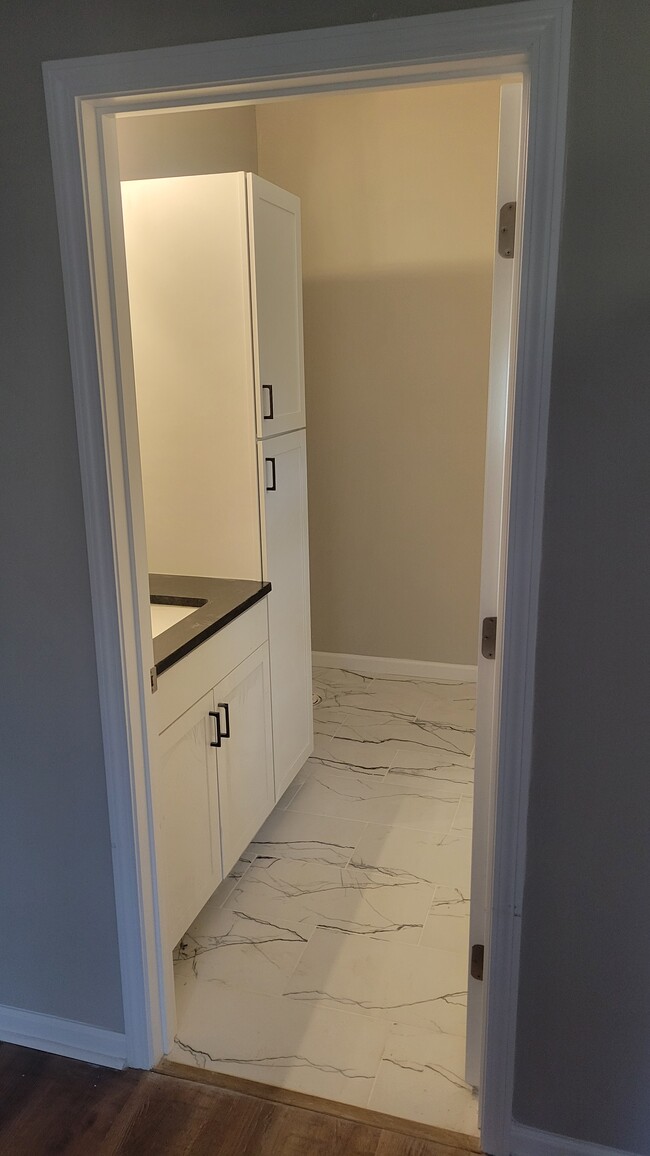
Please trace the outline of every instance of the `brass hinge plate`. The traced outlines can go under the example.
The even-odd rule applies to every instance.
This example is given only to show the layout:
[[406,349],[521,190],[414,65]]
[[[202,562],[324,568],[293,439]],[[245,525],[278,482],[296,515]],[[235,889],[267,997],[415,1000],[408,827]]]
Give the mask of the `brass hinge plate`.
[[514,258],[515,231],[516,219],[516,202],[508,202],[501,206],[499,214],[498,237],[498,251],[500,256],[509,259]]

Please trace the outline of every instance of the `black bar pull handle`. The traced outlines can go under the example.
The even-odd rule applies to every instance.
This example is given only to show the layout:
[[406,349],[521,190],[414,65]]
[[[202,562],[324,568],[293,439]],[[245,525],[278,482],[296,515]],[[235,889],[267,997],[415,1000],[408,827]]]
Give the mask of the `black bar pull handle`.
[[275,457],[265,458],[265,463],[271,465],[272,483],[264,488],[268,491],[274,491],[277,489],[276,482],[276,462]]
[[217,711],[209,711],[209,716],[215,718],[216,722],[216,741],[211,741],[210,743],[211,747],[221,748],[221,738],[229,736],[222,735],[220,728],[220,713]]
[[225,739],[230,738],[230,726],[229,703],[217,703],[218,707],[224,710],[225,714],[225,730],[220,734],[220,738]]
[[264,420],[273,420],[274,416],[273,384],[262,384],[262,390],[269,390],[269,412],[263,414]]

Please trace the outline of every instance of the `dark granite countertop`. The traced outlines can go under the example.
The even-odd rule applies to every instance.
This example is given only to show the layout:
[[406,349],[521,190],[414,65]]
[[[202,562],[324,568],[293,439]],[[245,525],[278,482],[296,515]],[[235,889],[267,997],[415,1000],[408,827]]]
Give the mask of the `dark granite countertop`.
[[151,603],[184,606],[196,606],[196,610],[153,639],[154,658],[156,674],[159,675],[268,594],[272,588],[270,583],[247,580],[156,574],[149,574],[150,598]]

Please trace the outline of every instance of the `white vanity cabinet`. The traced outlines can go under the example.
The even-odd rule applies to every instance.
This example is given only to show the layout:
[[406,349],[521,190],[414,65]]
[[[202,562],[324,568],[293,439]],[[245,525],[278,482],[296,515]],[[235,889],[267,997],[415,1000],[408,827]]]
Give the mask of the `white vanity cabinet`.
[[262,577],[273,585],[268,601],[276,800],[282,795],[313,750],[313,732],[308,524],[300,233],[300,203],[297,197],[251,174],[246,174],[248,201],[248,230],[259,465]]
[[159,755],[152,778],[158,870],[162,885],[164,933],[168,947],[173,948],[251,840],[272,809],[274,802],[270,684],[266,600],[251,608],[160,676],[154,702],[159,731]]
[[256,440],[305,427],[302,289],[299,198],[250,173],[234,172],[122,182],[122,204],[149,566],[151,572],[259,579],[261,574]]
[[[229,688],[231,736],[210,750],[220,775],[216,798],[206,765],[193,783],[194,804],[204,792],[196,846],[184,874],[170,868],[169,894],[200,895],[189,875],[214,879],[215,829],[212,815],[220,812],[222,870],[225,874],[312,751],[311,660],[308,525],[306,518],[306,479],[300,199],[249,171],[123,182],[123,214],[149,570],[164,574],[271,580],[265,638],[243,650],[218,675],[206,665],[199,680],[191,673],[203,660],[194,655],[210,651],[219,667],[230,626],[162,675],[156,696],[167,769],[160,815],[178,814],[186,838],[191,824],[178,800],[184,763],[205,758],[200,718],[179,719],[264,643],[269,644],[267,661],[245,675],[242,686]],[[165,836],[163,859],[173,862],[172,836]],[[226,713],[218,706],[212,723],[226,729]],[[180,896],[170,926],[182,924]],[[215,702],[227,702],[227,691],[215,690]],[[200,757],[193,754],[193,742],[202,743]],[[270,690],[273,727],[267,715]],[[235,715],[249,720],[235,727]]]

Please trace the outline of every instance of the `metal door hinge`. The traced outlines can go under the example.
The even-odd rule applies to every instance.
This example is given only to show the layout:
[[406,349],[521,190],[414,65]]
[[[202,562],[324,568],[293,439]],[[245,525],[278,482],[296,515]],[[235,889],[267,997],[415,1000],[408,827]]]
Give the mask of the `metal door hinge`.
[[471,950],[470,974],[475,980],[482,981],[484,969],[484,944],[473,944]]
[[516,202],[506,202],[501,208],[499,213],[498,236],[498,249],[499,255],[505,258],[514,258],[514,252],[516,215]]
[[487,659],[495,659],[496,649],[497,625],[497,617],[487,617],[483,619],[482,628],[482,643],[481,647],[483,657]]
[[158,685],[157,680],[157,674],[155,666],[150,668],[150,672],[151,692],[156,693]]

